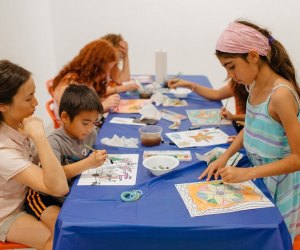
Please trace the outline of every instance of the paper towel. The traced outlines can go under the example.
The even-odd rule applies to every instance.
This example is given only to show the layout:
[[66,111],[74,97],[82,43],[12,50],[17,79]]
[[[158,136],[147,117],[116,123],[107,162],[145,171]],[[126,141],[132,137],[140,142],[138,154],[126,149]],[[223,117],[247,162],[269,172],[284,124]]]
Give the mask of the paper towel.
[[167,52],[162,50],[158,50],[155,54],[155,71],[156,79],[155,79],[157,83],[162,84],[167,81]]

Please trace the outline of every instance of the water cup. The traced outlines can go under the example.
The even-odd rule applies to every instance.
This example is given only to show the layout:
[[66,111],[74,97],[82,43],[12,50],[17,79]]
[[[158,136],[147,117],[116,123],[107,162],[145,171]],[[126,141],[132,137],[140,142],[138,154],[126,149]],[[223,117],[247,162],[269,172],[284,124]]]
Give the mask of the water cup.
[[139,128],[140,138],[141,144],[148,147],[160,145],[161,141],[161,135],[162,129],[160,126],[152,125],[147,125]]

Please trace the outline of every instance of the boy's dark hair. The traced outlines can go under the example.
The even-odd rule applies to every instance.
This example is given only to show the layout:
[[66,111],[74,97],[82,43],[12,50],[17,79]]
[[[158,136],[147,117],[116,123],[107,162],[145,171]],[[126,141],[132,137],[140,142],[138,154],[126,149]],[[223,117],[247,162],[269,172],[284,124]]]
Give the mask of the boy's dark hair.
[[[13,100],[13,98],[17,93],[22,85],[30,79],[31,73],[27,70],[7,60],[0,60],[0,103],[3,104],[11,104]],[[4,120],[3,119],[1,111],[0,113],[0,121]]]
[[99,97],[96,93],[96,92],[89,88],[88,86],[80,84],[70,84],[66,89],[63,94],[60,102],[59,111],[59,116],[64,110],[69,116],[71,121],[80,113],[86,111],[98,111],[101,115],[103,112],[103,107],[100,101]]

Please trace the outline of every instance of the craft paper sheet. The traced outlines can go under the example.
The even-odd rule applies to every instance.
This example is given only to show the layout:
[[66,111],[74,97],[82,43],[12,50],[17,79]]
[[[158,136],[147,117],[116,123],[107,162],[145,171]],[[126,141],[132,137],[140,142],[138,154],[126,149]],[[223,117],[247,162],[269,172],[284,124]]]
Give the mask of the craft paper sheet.
[[108,158],[105,163],[101,166],[97,168],[87,170],[82,173],[78,182],[78,185],[88,185],[92,186],[103,185],[135,185],[136,181],[139,154],[108,154]]
[[160,151],[156,150],[158,151],[144,151],[143,157],[144,159],[151,156],[160,155],[164,155],[173,156],[179,160],[180,161],[191,161],[192,159],[191,152],[188,150],[164,150]]
[[141,122],[138,122],[140,123],[133,121],[136,119],[132,118],[117,117],[113,117],[110,121],[110,123],[120,124],[129,125],[134,125],[143,126],[147,125]]
[[[218,147],[217,147],[212,150],[202,155],[196,152],[195,154],[197,158],[198,159],[202,161],[206,161],[208,166],[211,162],[212,162],[218,159],[226,150],[226,149]],[[230,157],[226,164],[226,166],[236,166],[241,159],[243,158],[243,154],[238,152],[237,152],[232,156]]]
[[189,109],[191,110],[186,110],[188,117],[192,125],[192,126],[207,125],[219,125],[220,121],[222,122],[220,123],[223,124],[230,124],[230,121],[226,120],[227,119],[222,119],[222,121],[221,121],[220,110],[221,109]]
[[127,99],[125,100],[121,100],[118,106],[114,111],[114,112],[119,113],[140,113],[141,107],[149,103],[149,100],[141,99]]
[[181,120],[185,120],[187,117],[184,115],[177,113],[173,112],[169,110],[162,109],[161,111],[160,109],[161,116],[163,119],[174,122],[174,121]]
[[213,128],[208,128],[206,129],[192,130],[179,132],[167,133],[165,134],[180,148],[192,147],[201,146],[208,146],[213,145],[222,144],[227,142],[228,135],[219,129]]
[[184,106],[188,106],[188,104],[186,100],[182,100],[177,98],[170,98],[166,96],[164,96],[162,106],[165,107],[175,107]]
[[252,181],[235,184],[224,184],[219,180],[215,181],[179,184],[175,184],[176,187],[183,201],[191,216],[191,217],[215,214],[219,214],[246,210],[270,207],[274,206],[256,186]]

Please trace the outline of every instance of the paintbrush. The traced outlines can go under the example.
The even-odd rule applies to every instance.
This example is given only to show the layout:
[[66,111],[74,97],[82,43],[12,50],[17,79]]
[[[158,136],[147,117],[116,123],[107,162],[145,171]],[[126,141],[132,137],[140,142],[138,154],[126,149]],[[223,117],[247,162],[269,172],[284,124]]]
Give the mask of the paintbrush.
[[[85,143],[85,147],[86,147],[92,151],[93,152],[97,151],[97,150],[86,144]],[[109,159],[111,164],[113,164],[113,162],[111,158],[107,158]]]
[[176,83],[180,80],[179,77],[183,74],[180,72],[178,72],[177,75],[176,75],[172,78],[168,80],[164,83],[165,87],[169,88],[168,83],[169,80],[173,81],[172,82],[172,84]]
[[[219,124],[216,128],[220,128],[223,117],[220,115],[220,119]],[[226,109],[229,101],[229,98],[227,98],[224,108],[225,109]]]
[[90,146],[86,144],[84,146],[91,150],[91,151],[95,152],[96,150]]
[[178,72],[177,75],[175,75],[172,79],[172,83],[175,83],[179,81],[180,80],[179,77],[183,74],[180,72]]
[[232,162],[230,166],[234,166],[234,165],[239,157],[240,155],[240,153],[239,152],[235,153],[238,154],[236,156]]
[[179,78],[182,74],[182,72],[178,72],[176,76],[174,76],[174,79],[178,79],[179,81]]
[[[240,155],[240,153],[239,152],[235,153],[237,154],[234,159],[230,165],[231,166],[235,167],[235,165],[234,165],[239,157]],[[226,184],[221,180],[220,180],[220,184]]]

